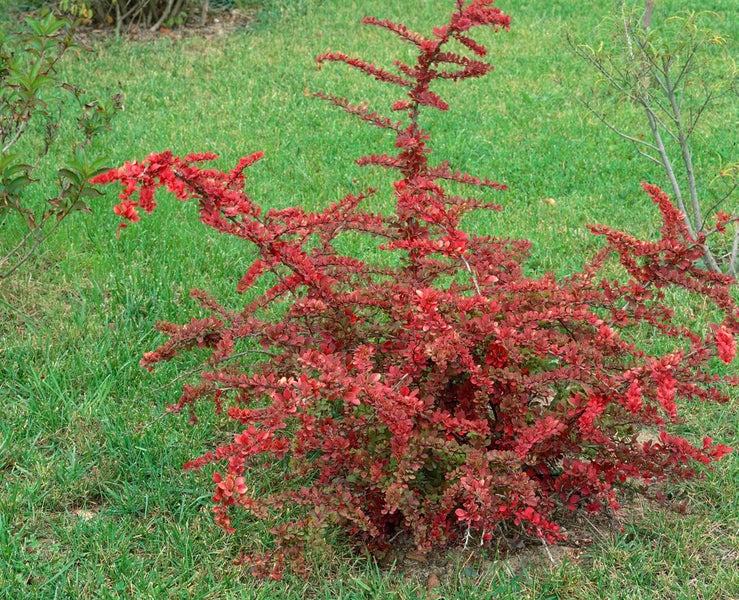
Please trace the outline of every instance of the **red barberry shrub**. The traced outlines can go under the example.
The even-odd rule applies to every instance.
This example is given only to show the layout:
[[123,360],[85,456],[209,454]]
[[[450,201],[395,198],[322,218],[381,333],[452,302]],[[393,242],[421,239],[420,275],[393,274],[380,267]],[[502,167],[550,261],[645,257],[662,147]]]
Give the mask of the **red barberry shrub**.
[[[465,233],[460,219],[476,209],[497,209],[479,198],[450,195],[440,184],[446,180],[500,190],[500,184],[456,171],[446,162],[431,164],[427,134],[417,116],[425,107],[447,111],[448,104],[430,88],[439,79],[458,80],[487,74],[486,48],[469,36],[473,25],[508,29],[509,19],[488,0],[457,1],[450,22],[425,37],[393,22],[367,18],[365,23],[387,29],[417,48],[416,64],[394,63],[398,74],[337,52],[321,55],[318,60],[344,63],[406,92],[393,106],[397,120],[327,94],[318,95],[375,126],[393,131],[397,152],[359,158],[360,165],[377,165],[400,173],[394,184],[395,211],[388,215],[371,212],[367,195],[347,196],[319,213],[296,208],[265,211],[244,192],[244,169],[261,158],[259,153],[244,158],[230,173],[204,168],[209,153],[178,158],[165,151],[97,177],[96,183],[118,181],[125,187],[115,211],[131,222],[155,208],[154,191],[163,186],[181,200],[197,199],[202,223],[254,245],[259,254],[237,286],[255,297],[239,310],[227,309],[204,291],[192,292],[211,316],[182,325],[159,324],[169,340],[141,360],[147,368],[194,348],[207,349],[199,382],[187,386],[170,410],[177,413],[201,400],[214,400],[215,409],[242,425],[230,441],[184,465],[189,470],[216,463],[214,503],[217,523],[231,532],[230,512],[238,507],[276,523],[274,551],[245,557],[257,574],[279,577],[287,563],[304,569],[302,551],[315,532],[338,526],[371,549],[386,547],[394,536],[404,532],[422,552],[463,540],[474,533],[489,541],[502,523],[551,541],[562,537],[556,516],[566,509],[596,512],[617,508],[617,488],[629,481],[648,483],[696,475],[696,465],[709,463],[731,450],[706,438],[700,446],[667,432],[685,401],[727,401],[723,386],[737,381],[707,369],[716,357],[727,363],[734,360],[739,311],[730,294],[731,279],[698,267],[702,246],[689,236],[679,212],[657,187],[643,186],[663,215],[660,240],[643,241],[600,225],[591,229],[606,240],[603,249],[578,273],[565,278],[527,276],[522,269],[530,246],[529,242]],[[720,320],[710,329],[678,323],[668,305],[667,287],[682,288],[712,304]],[[258,469],[265,458],[284,464],[284,486],[263,498],[248,488],[248,469]],[[339,253],[338,241],[347,232],[376,241],[377,253],[367,258]],[[645,350],[644,333],[666,339],[662,353]],[[658,430],[658,441],[636,441],[644,427]],[[250,352],[257,358],[242,365],[235,358]]]

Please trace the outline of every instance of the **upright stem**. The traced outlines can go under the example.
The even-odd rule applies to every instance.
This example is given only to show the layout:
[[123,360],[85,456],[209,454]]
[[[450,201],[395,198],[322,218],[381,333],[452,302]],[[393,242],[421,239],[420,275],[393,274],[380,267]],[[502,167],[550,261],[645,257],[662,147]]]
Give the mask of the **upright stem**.
[[169,0],[165,9],[162,13],[160,17],[150,29],[151,32],[157,31],[166,20],[172,16],[176,16],[180,9],[183,0]]
[[205,0],[201,8],[201,26],[205,26],[207,22],[207,18],[209,9],[209,0]]
[[651,26],[652,17],[654,6],[654,0],[646,0],[645,5],[645,11],[643,14],[641,24],[642,28],[646,30]]
[[697,235],[693,227],[686,209],[678,182],[668,154],[660,133],[658,124],[654,114],[646,98],[644,98],[642,104],[654,139],[660,156],[661,163],[670,182],[676,201],[692,239],[696,239]]
[[737,275],[737,260],[739,253],[739,224],[738,224],[735,232],[733,244],[729,262],[729,274],[734,277],[738,276]]
[[[675,87],[671,84],[669,76],[669,69],[665,66],[664,73],[664,77],[665,87],[677,130],[678,143],[680,147],[689,187],[689,191],[692,205],[694,226],[696,231],[701,231],[704,225],[698,197],[694,169],[691,153],[686,134],[679,105],[676,98]],[[721,272],[720,268],[707,245],[704,245],[704,258],[708,266],[712,271]]]
[[666,67],[664,73],[667,94],[673,114],[673,118],[677,127],[677,137],[686,171],[693,212],[694,228],[699,232],[703,227],[703,221],[699,204],[697,191],[691,154],[686,135],[679,106],[677,102],[674,87],[670,84],[669,73]]

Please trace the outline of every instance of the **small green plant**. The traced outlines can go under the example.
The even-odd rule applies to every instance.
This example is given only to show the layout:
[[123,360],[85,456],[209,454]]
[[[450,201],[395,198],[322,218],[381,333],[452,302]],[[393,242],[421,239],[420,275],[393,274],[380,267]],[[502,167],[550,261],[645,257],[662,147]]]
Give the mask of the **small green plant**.
[[[57,66],[70,49],[79,46],[74,40],[74,27],[70,21],[48,14],[40,19],[26,19],[24,28],[18,33],[0,36],[0,229],[4,242],[0,249],[0,279],[5,278],[20,267],[69,214],[76,211],[89,211],[85,199],[98,196],[99,192],[87,181],[104,169],[105,158],[90,151],[93,139],[108,127],[111,119],[120,107],[120,97],[93,99],[82,89],[64,80],[58,75]],[[78,133],[72,144],[71,152],[57,172],[58,182],[55,193],[39,209],[39,200],[44,192],[41,182],[33,177],[43,165],[43,159],[58,141],[59,130],[63,123],[72,119],[77,119]],[[10,232],[18,219],[22,222],[17,240]],[[70,109],[68,102],[71,97],[76,106]]]
[[[654,23],[653,18],[654,1],[647,0],[645,12],[635,11],[625,2],[620,2],[620,10],[604,23],[608,38],[594,45],[581,44],[568,37],[573,51],[598,72],[600,80],[585,103],[586,107],[612,131],[635,145],[639,153],[662,169],[692,239],[696,240],[702,235],[717,231],[724,234],[728,224],[733,242],[725,242],[729,237],[705,245],[703,259],[708,268],[716,272],[727,272],[736,278],[739,267],[739,233],[736,197],[729,205],[739,182],[737,175],[739,164],[735,157],[724,157],[717,174],[699,173],[700,162],[695,159],[695,137],[700,124],[722,96],[736,93],[737,68],[726,53],[713,56],[712,51],[725,45],[727,39],[703,26],[708,13],[683,12]],[[642,116],[626,124],[616,121],[604,107],[612,100],[631,103]]]

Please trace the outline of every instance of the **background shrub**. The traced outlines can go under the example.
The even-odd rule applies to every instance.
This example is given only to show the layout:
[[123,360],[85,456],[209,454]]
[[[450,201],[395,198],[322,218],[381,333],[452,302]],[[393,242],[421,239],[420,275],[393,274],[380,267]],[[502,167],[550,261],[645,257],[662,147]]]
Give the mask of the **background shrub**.
[[[155,30],[162,26],[171,26],[180,24],[193,15],[193,11],[197,8],[201,10],[208,4],[208,0],[59,0],[59,6],[61,10],[73,16],[104,25],[115,25],[117,29],[135,26]],[[211,4],[218,3],[211,0]]]

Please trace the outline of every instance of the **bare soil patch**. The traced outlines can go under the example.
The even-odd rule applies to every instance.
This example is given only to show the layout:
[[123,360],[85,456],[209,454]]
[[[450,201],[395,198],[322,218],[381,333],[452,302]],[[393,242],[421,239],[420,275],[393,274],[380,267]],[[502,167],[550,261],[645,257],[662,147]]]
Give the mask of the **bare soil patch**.
[[480,547],[478,543],[470,542],[467,548],[454,547],[438,553],[419,554],[409,540],[399,539],[394,542],[393,547],[378,563],[384,572],[393,572],[418,586],[423,592],[422,596],[431,600],[439,597],[437,590],[444,584],[452,584],[453,580],[465,581],[475,587],[483,586],[493,573],[503,571],[509,576],[520,576],[523,572],[544,571],[557,568],[564,562],[580,563],[583,554],[596,542],[607,542],[622,533],[622,522],[638,522],[644,518],[646,498],[636,497],[627,502],[619,511],[618,518],[613,514],[587,515],[577,513],[560,520],[566,540],[559,544],[544,544],[540,539],[520,537],[512,532],[499,532],[494,538],[493,547]]

